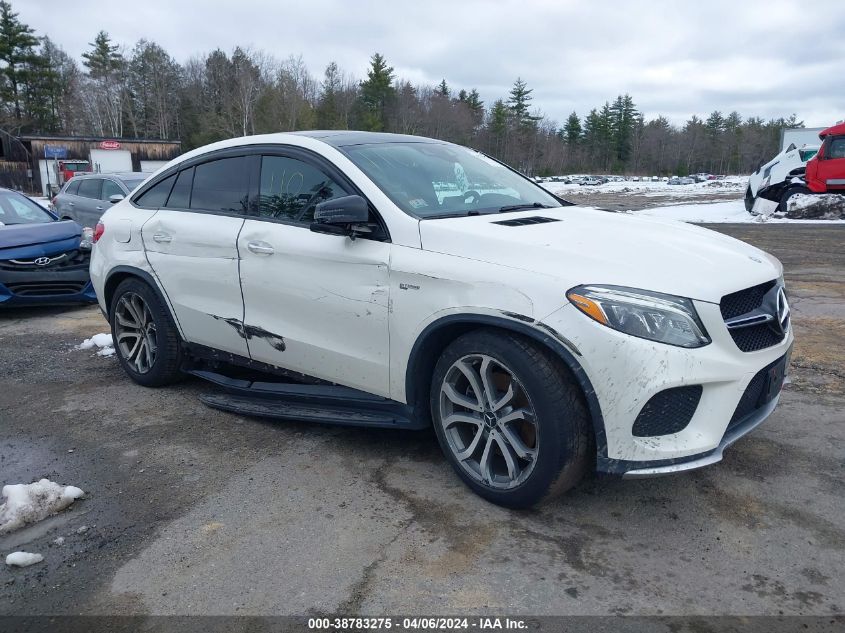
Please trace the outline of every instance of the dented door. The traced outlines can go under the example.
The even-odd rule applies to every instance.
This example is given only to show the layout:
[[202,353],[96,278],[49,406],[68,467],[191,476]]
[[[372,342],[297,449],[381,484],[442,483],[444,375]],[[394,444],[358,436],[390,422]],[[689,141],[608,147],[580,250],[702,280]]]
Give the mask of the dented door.
[[341,384],[388,396],[388,268],[390,253],[390,243],[314,233],[307,226],[252,219],[247,219],[240,233],[238,247],[241,257],[240,275],[245,308],[244,327],[250,354],[253,359]]
[[176,316],[187,340],[245,357],[249,356],[245,338],[240,328],[243,306],[240,292],[238,270],[237,235],[243,223],[242,218],[160,209],[141,229],[148,260],[172,304]]

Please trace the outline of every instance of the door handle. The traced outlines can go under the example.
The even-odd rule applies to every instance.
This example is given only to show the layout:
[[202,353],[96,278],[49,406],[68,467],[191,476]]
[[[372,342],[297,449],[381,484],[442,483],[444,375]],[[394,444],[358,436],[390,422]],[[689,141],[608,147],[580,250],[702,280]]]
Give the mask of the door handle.
[[72,207],[73,207],[75,203],[73,202],[68,202],[67,204]]
[[253,253],[258,254],[262,254],[271,255],[275,252],[273,246],[266,242],[260,241],[250,241],[247,245],[248,249]]
[[102,206],[98,206],[97,205],[96,210],[103,210],[103,207]]
[[157,233],[153,235],[153,240],[158,243],[169,243],[173,240],[171,235],[161,233]]

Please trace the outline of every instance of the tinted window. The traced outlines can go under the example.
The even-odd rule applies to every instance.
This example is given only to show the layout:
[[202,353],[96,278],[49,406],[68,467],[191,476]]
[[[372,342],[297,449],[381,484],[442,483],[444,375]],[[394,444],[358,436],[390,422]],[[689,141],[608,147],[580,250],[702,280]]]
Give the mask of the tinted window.
[[830,150],[828,158],[833,159],[845,158],[845,137],[839,137],[832,140],[830,146]]
[[237,157],[216,160],[196,166],[194,176],[190,205],[190,209],[197,209],[246,213],[248,208],[249,177],[246,157]]
[[104,179],[103,184],[101,198],[103,200],[108,200],[113,195],[118,195],[125,196],[125,192],[121,189],[119,185],[112,180]]
[[80,183],[80,180],[73,180],[68,183],[65,193],[73,195],[77,195]]
[[176,177],[177,176],[173,175],[156,184],[145,192],[139,197],[135,199],[135,203],[142,207],[155,208],[164,206]]
[[298,222],[309,223],[313,220],[314,208],[320,202],[349,194],[344,188],[319,169],[307,163],[291,158],[265,155],[262,159],[259,207],[259,212],[262,217],[277,218]]
[[102,179],[94,178],[81,180],[80,183],[78,193],[79,196],[88,198],[99,199]]
[[194,168],[190,168],[180,172],[174,186],[166,205],[169,208],[179,208],[186,209],[190,208],[191,188],[194,172]]

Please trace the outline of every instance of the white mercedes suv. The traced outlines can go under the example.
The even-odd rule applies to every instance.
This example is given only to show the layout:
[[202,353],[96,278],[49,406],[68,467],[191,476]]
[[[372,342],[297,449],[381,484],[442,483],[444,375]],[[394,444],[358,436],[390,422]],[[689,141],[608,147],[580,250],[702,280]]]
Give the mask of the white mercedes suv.
[[134,382],[151,387],[170,384],[187,372],[212,380],[224,388],[202,398],[207,404],[247,415],[400,428],[433,427],[445,455],[464,482],[484,498],[509,507],[526,507],[573,486],[588,469],[631,478],[683,471],[720,461],[724,448],[766,419],[777,403],[793,340],[781,264],[773,257],[740,241],[694,226],[572,206],[496,160],[454,144],[414,136],[328,131],[254,136],[223,141],[186,153],[153,175],[129,197],[108,209],[97,227],[90,272],[102,309],[110,322],[120,363]]

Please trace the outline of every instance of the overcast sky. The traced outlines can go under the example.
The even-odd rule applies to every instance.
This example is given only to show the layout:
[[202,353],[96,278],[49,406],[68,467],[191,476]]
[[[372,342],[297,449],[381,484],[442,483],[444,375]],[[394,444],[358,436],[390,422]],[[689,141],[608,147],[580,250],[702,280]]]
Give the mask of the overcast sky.
[[694,114],[704,117],[715,109],[768,118],[797,114],[810,127],[827,126],[845,117],[845,12],[841,0],[785,1],[772,0],[692,1],[506,0],[353,0],[132,0],[12,0],[13,9],[40,35],[47,34],[77,59],[100,28],[129,49],[142,37],[159,43],[180,62],[218,47],[229,52],[237,45],[262,49],[280,59],[300,54],[317,78],[331,60],[360,79],[373,52],[383,53],[399,78],[434,84],[445,78],[454,89],[476,87],[487,104],[506,95],[514,79],[520,76],[534,89],[534,106],[561,123],[573,109],[581,115],[622,93],[629,92],[647,119],[662,113],[677,124]]

